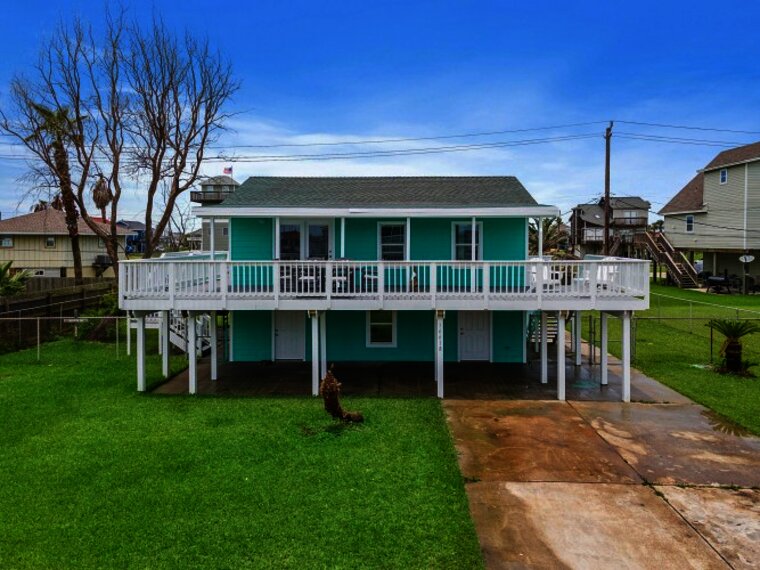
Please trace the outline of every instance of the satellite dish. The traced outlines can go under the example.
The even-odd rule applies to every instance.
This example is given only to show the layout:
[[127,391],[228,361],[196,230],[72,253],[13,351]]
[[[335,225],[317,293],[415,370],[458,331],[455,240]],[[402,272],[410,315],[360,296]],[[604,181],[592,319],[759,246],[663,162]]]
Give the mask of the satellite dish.
[[752,255],[743,255],[739,257],[740,262],[745,263],[750,263],[754,261],[755,257]]

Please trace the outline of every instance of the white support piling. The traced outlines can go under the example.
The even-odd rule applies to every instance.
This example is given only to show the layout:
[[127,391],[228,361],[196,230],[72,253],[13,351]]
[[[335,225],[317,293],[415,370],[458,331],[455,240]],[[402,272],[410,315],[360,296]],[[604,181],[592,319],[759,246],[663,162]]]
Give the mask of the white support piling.
[[137,317],[137,337],[136,341],[137,347],[137,390],[143,393],[146,389],[146,383],[145,354],[146,350],[145,341],[145,315],[141,313]]
[[444,398],[444,387],[443,383],[444,379],[443,373],[444,365],[443,354],[444,356],[444,332],[443,323],[445,314],[444,311],[438,310],[435,316],[435,341],[436,345],[435,356],[435,378],[437,389],[437,398]]
[[160,335],[161,339],[162,373],[164,378],[169,378],[170,360],[170,343],[169,345],[170,337],[169,327],[170,321],[170,311],[161,311]]
[[631,395],[630,392],[631,370],[630,364],[631,348],[631,340],[630,327],[631,313],[628,311],[624,311],[622,317],[622,333],[621,337],[622,343],[621,353],[622,379],[622,402],[630,402]]
[[126,352],[127,356],[131,356],[131,336],[132,338],[131,329],[132,318],[129,315],[125,320],[126,326]]
[[608,385],[608,317],[607,313],[603,312],[600,315],[601,330],[600,357],[601,385]]
[[541,369],[541,383],[544,384],[548,383],[548,351],[547,316],[546,312],[542,311],[541,314],[540,333],[540,347]]
[[189,385],[188,390],[190,394],[197,394],[197,352],[196,348],[197,342],[197,334],[196,317],[194,313],[192,313],[186,319],[188,367],[189,373]]
[[312,396],[319,396],[319,332],[318,311],[311,311],[309,312],[311,319],[311,334],[312,352],[311,356],[312,372]]
[[558,316],[557,339],[556,338],[557,346],[557,399],[563,401],[566,399],[565,392],[565,314],[559,311]]
[[581,311],[575,311],[574,318],[575,325],[574,326],[574,335],[573,339],[574,343],[574,362],[575,366],[581,366],[582,362],[581,355],[582,357],[582,315]]
[[319,333],[320,341],[320,378],[324,378],[327,372],[327,352],[326,339],[327,341],[326,332],[326,312],[320,312],[319,321],[320,329]]
[[211,311],[210,318],[210,377],[211,381],[216,381],[218,378],[218,334],[217,315],[216,311]]

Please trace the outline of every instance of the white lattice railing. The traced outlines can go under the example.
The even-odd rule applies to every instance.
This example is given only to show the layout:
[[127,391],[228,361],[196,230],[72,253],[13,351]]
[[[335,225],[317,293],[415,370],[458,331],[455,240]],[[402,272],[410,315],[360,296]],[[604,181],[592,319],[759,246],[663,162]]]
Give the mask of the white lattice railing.
[[398,262],[366,261],[184,261],[152,260],[128,261],[120,264],[120,300],[205,300],[258,299],[278,302],[290,299],[320,299],[404,301],[411,300],[461,300],[483,301],[528,299],[545,300],[649,298],[649,262],[640,260],[613,259],[586,261],[418,261]]

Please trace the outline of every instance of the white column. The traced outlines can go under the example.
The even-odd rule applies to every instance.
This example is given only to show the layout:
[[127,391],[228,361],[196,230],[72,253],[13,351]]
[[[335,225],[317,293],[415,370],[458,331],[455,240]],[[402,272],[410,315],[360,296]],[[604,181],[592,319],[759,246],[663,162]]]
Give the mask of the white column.
[[405,233],[405,253],[404,257],[406,261],[411,260],[411,218],[407,216],[406,220]]
[[146,354],[145,337],[145,318],[144,313],[140,313],[137,317],[137,384],[137,390],[143,393],[146,389],[146,375],[145,358]]
[[444,336],[443,322],[445,314],[442,310],[437,310],[435,316],[435,379],[437,387],[437,398],[444,398],[443,374],[444,360],[443,362]]
[[623,383],[622,392],[622,402],[630,402],[630,382],[631,378],[630,361],[631,349],[630,344],[631,340],[630,329],[630,323],[631,313],[625,310],[622,317],[622,347],[621,351],[622,361],[622,379]]
[[564,313],[560,312],[558,314],[557,347],[557,396],[558,400],[565,401],[565,317]]
[[168,378],[169,374],[170,356],[170,332],[169,328],[170,320],[170,311],[161,311],[161,336],[162,352],[161,350],[162,358],[162,374],[164,378]]
[[472,216],[471,225],[471,261],[477,261],[476,248],[476,237],[477,225],[476,218]]
[[189,394],[197,394],[197,350],[196,317],[194,313],[191,313],[186,320],[187,352],[188,360],[189,382]]
[[600,361],[601,379],[601,385],[608,385],[608,314],[602,311],[600,315],[601,329],[601,344],[600,349],[601,357]]
[[548,381],[548,345],[547,322],[547,313],[543,311],[541,312],[540,335],[540,347],[541,369],[541,383],[545,385]]
[[218,378],[218,335],[217,316],[216,311],[211,311],[210,318],[210,379],[215,382]]
[[215,218],[210,216],[209,221],[209,250],[211,254],[211,259],[213,262],[214,258],[213,254],[216,250],[215,245]]
[[574,342],[574,363],[576,366],[580,366],[582,362],[581,360],[582,352],[582,315],[581,311],[575,311]]
[[320,342],[320,378],[324,378],[327,372],[326,331],[326,313],[324,310],[319,317],[320,332],[319,330]]
[[[128,356],[131,356],[132,322],[132,317],[128,315],[126,321],[126,352]],[[120,275],[122,274],[120,271]]]
[[319,396],[319,334],[318,311],[310,311],[312,330],[311,329],[312,352],[311,357],[312,363],[312,396]]
[[234,345],[233,341],[234,325],[234,312],[230,311],[228,314],[228,340],[227,338],[228,346],[228,361],[233,363],[234,359],[234,353],[233,349]]
[[543,254],[543,231],[542,218],[538,217],[540,218],[536,218],[537,222],[537,238],[538,236],[537,245],[537,253],[540,258]]
[[274,259],[280,259],[280,217],[275,217],[274,242]]
[[340,219],[341,223],[340,244],[340,258],[345,258],[345,218]]

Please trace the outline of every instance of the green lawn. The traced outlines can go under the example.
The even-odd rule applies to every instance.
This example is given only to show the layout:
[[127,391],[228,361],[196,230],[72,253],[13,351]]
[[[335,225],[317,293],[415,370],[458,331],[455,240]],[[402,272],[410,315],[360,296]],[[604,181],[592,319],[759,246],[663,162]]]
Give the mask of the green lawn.
[[[327,417],[319,400],[310,398],[265,398],[164,397],[136,394],[134,361],[124,358],[117,362],[113,345],[61,341],[44,345],[40,364],[34,350],[0,356],[0,568],[99,568],[110,567],[235,568],[256,567],[325,568],[481,568],[482,561],[452,443],[439,401],[432,399],[350,399],[348,406],[365,412],[366,424],[345,428]],[[161,370],[158,356],[148,358],[149,377],[155,379]]]
[[[759,435],[760,431],[760,379],[751,379],[719,374],[703,367],[710,362],[710,329],[703,324],[711,317],[736,318],[736,311],[729,307],[738,307],[740,318],[760,317],[749,312],[756,310],[760,313],[760,296],[721,295],[707,294],[670,287],[652,285],[649,311],[636,312],[638,318],[636,322],[636,348],[634,365],[643,372]],[[746,340],[745,356],[756,362],[760,362],[760,333]],[[610,322],[610,351],[620,357],[620,327],[613,318]],[[714,357],[717,361],[722,338],[717,332],[714,338]],[[688,300],[722,305],[718,307],[698,303],[688,304]],[[588,323],[584,317],[584,332],[587,337]],[[756,366],[751,369],[760,376],[760,367]],[[686,318],[691,315],[695,318],[691,325]],[[669,320],[665,317],[679,317],[685,320]],[[669,297],[658,297],[655,293]]]

